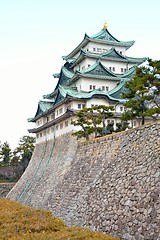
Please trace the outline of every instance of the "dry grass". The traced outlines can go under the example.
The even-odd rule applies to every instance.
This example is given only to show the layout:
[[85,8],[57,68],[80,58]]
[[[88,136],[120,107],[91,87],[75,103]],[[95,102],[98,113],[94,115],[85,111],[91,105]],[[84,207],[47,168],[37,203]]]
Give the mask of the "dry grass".
[[62,240],[116,240],[118,238],[113,238],[112,236],[101,233],[94,232],[89,230],[85,228],[73,227],[66,227],[63,221],[57,218],[53,217],[51,213],[47,211],[33,208],[26,206],[21,205],[21,204],[11,200],[5,199],[0,199],[0,239],[3,240]]

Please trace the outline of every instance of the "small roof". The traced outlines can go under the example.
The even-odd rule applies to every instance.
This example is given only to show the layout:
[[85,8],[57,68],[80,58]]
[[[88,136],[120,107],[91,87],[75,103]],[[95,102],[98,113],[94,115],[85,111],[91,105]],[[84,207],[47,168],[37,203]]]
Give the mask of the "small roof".
[[75,59],[74,58],[74,62],[72,58],[72,62],[71,67],[73,67],[82,61],[86,58],[102,59],[106,60],[117,61],[126,62],[130,63],[129,62],[134,64],[138,64],[138,65],[142,63],[147,59],[145,58],[133,58],[125,56],[116,51],[117,50],[113,47],[109,50],[99,54],[95,54],[85,50],[86,49],[81,49],[79,56]]
[[69,83],[77,81],[80,77],[101,79],[105,79],[110,80],[110,79],[115,80],[119,80],[119,76],[116,75],[103,65],[100,60],[97,60],[94,64],[82,70],[76,71],[72,78],[70,79]]
[[[92,98],[96,96],[107,97],[109,100],[119,102],[126,102],[126,100],[121,98],[116,98],[111,95],[114,93],[114,91],[104,91],[97,89],[90,92],[88,92],[78,91],[70,88],[66,86],[61,86],[60,84],[59,89],[59,93],[56,100],[54,105],[55,105],[67,97],[71,97],[75,99],[88,99]],[[120,89],[123,85],[126,80],[123,79],[123,82],[121,83],[121,87],[120,86],[117,90],[115,87],[115,93],[118,89],[119,91]]]
[[108,45],[121,46],[125,46],[126,48],[127,49],[131,47],[134,43],[136,41],[120,41],[116,39],[116,38],[111,35],[107,28],[103,28],[100,32],[90,37],[86,34],[85,33],[84,38],[80,44],[70,53],[66,56],[63,56],[63,60],[72,59],[74,55],[80,51],[88,42],[93,42],[102,43]]
[[81,77],[96,79],[110,80],[119,82],[121,79],[126,78],[130,78],[134,76],[136,69],[137,65],[134,66],[128,71],[122,75],[121,76],[117,75],[112,72],[102,64],[100,60],[99,59],[96,63],[85,69],[80,71],[76,71],[75,73],[71,73],[67,68],[63,67],[61,72],[59,81],[58,82],[54,91],[49,94],[44,95],[43,98],[46,99],[51,99],[56,98],[57,94],[57,91],[59,87],[59,85],[65,86],[69,86],[70,84],[74,82]]
[[32,122],[32,119],[36,118],[37,116],[41,115],[45,112],[49,110],[54,104],[54,102],[52,101],[40,100],[38,104],[37,110],[35,115],[34,118],[30,118],[28,121]]

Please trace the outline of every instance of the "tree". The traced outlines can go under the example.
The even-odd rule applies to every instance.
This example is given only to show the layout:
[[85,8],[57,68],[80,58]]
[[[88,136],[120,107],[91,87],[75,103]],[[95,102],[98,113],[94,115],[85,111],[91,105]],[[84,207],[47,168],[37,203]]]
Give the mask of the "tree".
[[93,127],[91,127],[91,121],[89,121],[87,113],[88,109],[86,108],[85,108],[81,110],[76,113],[77,119],[77,120],[72,122],[73,125],[76,126],[80,126],[81,128],[82,129],[78,131],[73,133],[74,136],[78,136],[76,137],[79,138],[85,137],[87,141],[88,139],[89,141],[89,136],[92,132],[93,134]]
[[11,161],[12,155],[12,151],[8,142],[4,142],[4,143],[0,145],[0,151],[1,165],[5,166],[9,166]]
[[35,147],[35,138],[30,136],[23,136],[20,140],[19,145],[14,151],[14,158],[16,162],[16,159],[17,161],[16,156],[19,156],[19,160],[24,169],[24,171],[27,166],[32,156],[33,151]]
[[114,110],[114,107],[110,106],[100,105],[89,108],[85,108],[76,113],[77,119],[77,120],[71,123],[75,126],[80,126],[81,128],[82,129],[78,131],[73,133],[74,136],[77,136],[77,138],[85,137],[87,141],[88,139],[89,141],[89,136],[94,133],[94,135],[95,139],[98,135],[102,135],[106,134],[106,129],[107,127],[105,121],[108,118],[113,116],[113,114],[114,113],[110,112]]
[[119,132],[126,130],[128,128],[129,124],[127,121],[123,121],[116,123],[116,130],[114,131]]
[[101,117],[102,121],[102,125],[103,127],[101,129],[101,135],[105,135],[110,132],[111,134],[113,130],[112,127],[113,129],[113,123],[111,127],[111,124],[106,124],[106,119],[113,117],[113,115],[114,115],[112,111],[114,111],[114,107],[112,106],[99,105],[94,107],[95,109],[96,110],[97,110]]
[[126,87],[126,91],[127,92],[123,93],[123,98],[127,99],[128,101],[124,104],[127,109],[124,113],[122,117],[123,120],[131,120],[135,118],[136,117],[138,117],[142,119],[142,126],[145,122],[145,117],[148,116],[152,117],[156,119],[159,116],[160,112],[160,61],[154,61],[150,59],[148,59],[148,65],[137,68],[135,76],[131,80],[127,82],[125,86]]

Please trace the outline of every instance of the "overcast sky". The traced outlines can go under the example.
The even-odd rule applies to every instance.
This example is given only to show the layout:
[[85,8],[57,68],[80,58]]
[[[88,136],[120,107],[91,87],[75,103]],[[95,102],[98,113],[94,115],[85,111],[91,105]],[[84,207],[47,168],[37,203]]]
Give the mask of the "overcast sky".
[[64,63],[61,56],[66,55],[82,41],[85,33],[91,36],[97,33],[102,29],[105,19],[108,25],[108,29],[113,36],[120,40],[128,41],[135,40],[135,44],[128,50],[127,55],[132,57],[149,57],[153,59],[160,59],[160,19],[159,14],[160,4],[160,0],[136,0],[132,1],[128,0],[91,0],[80,0],[82,1],[64,0],[0,0],[0,108],[1,112],[0,123],[0,142],[6,141],[10,144],[11,148],[17,147],[20,138],[25,135],[29,134],[27,129],[32,128],[32,124],[27,122],[27,119],[34,116],[36,112],[38,101],[42,99],[42,95],[52,92],[56,84],[56,80],[52,76],[53,73],[59,72],[61,67]]

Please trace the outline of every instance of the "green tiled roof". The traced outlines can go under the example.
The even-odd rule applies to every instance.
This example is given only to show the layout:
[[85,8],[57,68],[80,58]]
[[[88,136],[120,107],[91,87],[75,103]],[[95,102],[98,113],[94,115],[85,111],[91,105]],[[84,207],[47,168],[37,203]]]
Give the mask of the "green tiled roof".
[[124,99],[122,99],[122,93],[125,92],[125,83],[130,79],[122,79],[120,82],[115,88],[108,92],[108,93],[110,96],[111,97],[117,99],[121,99],[120,103],[121,102],[126,102],[126,100]]
[[[64,65],[61,69],[61,71],[59,75],[59,79],[54,91],[58,88],[59,84],[64,85],[62,84],[66,84],[68,80],[74,76],[74,72],[70,70],[70,72]],[[53,97],[54,93],[53,91],[52,93],[46,95],[43,97],[49,99]]]
[[[62,97],[63,95],[63,99],[60,100],[62,100],[66,98],[68,96],[79,99],[88,99],[92,98],[96,95],[97,96],[104,96],[113,101],[123,102],[127,101],[125,100],[120,98],[116,98],[111,95],[114,93],[114,92],[113,90],[110,95],[110,91],[106,92],[107,91],[102,91],[98,89],[94,90],[90,92],[86,92],[74,90],[69,88],[70,87],[62,86],[60,84],[59,88],[59,92]],[[118,90],[121,89],[119,88],[116,90],[115,88],[115,92]],[[122,87],[123,84],[121,84],[121,87]]]
[[54,73],[53,76],[55,78],[59,78],[60,77],[60,73]]
[[140,64],[146,61],[148,59],[146,57],[142,58],[126,57],[128,58],[126,59],[130,60],[128,61],[139,65]]
[[102,79],[106,79],[119,80],[119,77],[113,73],[103,65],[100,61],[99,59],[97,62],[96,60],[96,63],[92,65],[85,69],[78,71],[77,70],[71,79],[70,78],[70,83],[73,82],[74,82],[80,78],[81,77],[91,78]]
[[81,49],[82,48],[89,42],[96,42],[106,44],[117,46],[124,46],[128,49],[129,48],[133,45],[135,41],[120,41],[115,38],[111,35],[107,29],[102,29],[100,32],[90,37],[86,34],[85,34],[84,38],[80,44],[69,54],[67,56],[63,56],[64,61],[65,60],[69,59],[71,60],[75,54],[77,54]]
[[135,65],[132,67],[126,72],[120,77],[122,78],[130,78],[130,79],[135,75],[136,71],[137,65]]
[[42,114],[48,110],[52,107],[54,103],[50,101],[41,101],[43,100],[39,101],[37,111],[34,118],[37,117],[37,116]]
[[130,46],[134,44],[135,41],[121,41],[115,38],[108,30],[109,29],[103,28],[101,31],[94,35],[90,37],[90,38],[98,40],[104,40],[102,41],[112,42],[113,45],[113,42],[119,43],[123,45],[130,45]]
[[102,75],[115,77],[117,76],[113,73],[103,65],[100,61],[99,59],[97,62],[96,60],[96,63],[92,65],[87,68],[80,71],[76,71],[79,72],[81,74],[89,74],[98,75],[102,76]]
[[138,64],[138,65],[142,63],[147,59],[145,58],[133,58],[125,56],[124,56],[116,51],[114,47],[109,50],[105,52],[99,54],[95,54],[90,52],[83,49],[81,49],[80,54],[76,59],[72,62],[71,67],[73,67],[77,64],[82,61],[87,57],[97,59],[102,59],[116,61],[126,62],[130,63],[129,62],[134,64]]
[[[98,79],[118,81],[125,78],[129,79],[133,77],[136,71],[136,69],[137,65],[134,66],[128,71],[122,75],[120,76],[113,73],[108,69],[98,60],[96,63],[85,69],[80,71],[76,71],[74,75],[74,73],[69,71],[67,68],[63,67],[61,72],[62,72],[61,76],[54,91],[52,93],[44,95],[43,98],[46,99],[52,99],[56,97],[57,95],[56,90],[58,90],[60,84],[61,85],[65,85],[69,87],[70,89],[69,85],[74,82],[81,77]],[[55,100],[55,105],[57,102],[57,100]]]

